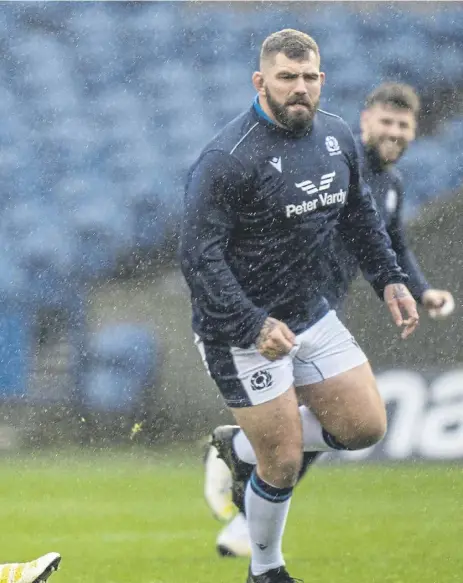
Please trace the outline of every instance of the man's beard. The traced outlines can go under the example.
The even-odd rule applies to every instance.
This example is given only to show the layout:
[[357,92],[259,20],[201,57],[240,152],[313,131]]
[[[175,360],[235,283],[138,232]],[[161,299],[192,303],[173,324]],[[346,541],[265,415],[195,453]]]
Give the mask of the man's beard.
[[403,155],[407,149],[407,142],[404,140],[396,140],[396,142],[399,147],[399,151],[394,159],[389,159],[384,156],[381,151],[381,145],[385,142],[390,140],[387,138],[378,138],[370,137],[367,143],[367,148],[374,151],[381,164],[385,165],[394,164],[398,162]]
[[[319,99],[314,103],[310,102],[307,96],[296,96],[287,101],[285,104],[281,104],[274,100],[269,90],[265,86],[266,99],[269,107],[278,123],[292,132],[298,134],[305,133],[311,126],[317,109],[319,104]],[[290,112],[289,105],[300,104],[306,107],[298,112]]]

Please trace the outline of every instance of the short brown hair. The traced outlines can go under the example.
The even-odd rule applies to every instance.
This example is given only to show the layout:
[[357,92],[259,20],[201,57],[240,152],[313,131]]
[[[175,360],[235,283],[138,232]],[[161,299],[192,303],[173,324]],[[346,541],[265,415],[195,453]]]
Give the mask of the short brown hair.
[[260,55],[260,60],[268,59],[281,52],[289,59],[300,61],[309,58],[311,50],[315,53],[319,60],[320,56],[318,45],[315,40],[307,34],[297,30],[291,29],[283,29],[268,36],[263,42]]
[[376,104],[389,105],[396,108],[409,110],[413,112],[416,117],[419,113],[420,109],[420,99],[412,86],[406,84],[388,82],[382,84],[370,93],[365,100],[365,108],[371,108]]

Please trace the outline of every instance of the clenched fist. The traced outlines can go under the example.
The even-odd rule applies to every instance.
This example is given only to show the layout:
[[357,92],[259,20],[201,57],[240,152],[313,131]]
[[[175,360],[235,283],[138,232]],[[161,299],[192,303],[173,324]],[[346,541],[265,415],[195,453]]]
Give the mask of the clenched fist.
[[287,325],[280,321],[269,316],[265,321],[256,341],[256,346],[261,355],[271,361],[279,359],[286,355],[290,352],[294,345],[296,338],[293,332],[289,329]]
[[453,296],[449,291],[433,289],[428,289],[422,294],[421,301],[424,307],[428,312],[429,316],[434,319],[443,319],[449,316],[454,311],[455,303]]

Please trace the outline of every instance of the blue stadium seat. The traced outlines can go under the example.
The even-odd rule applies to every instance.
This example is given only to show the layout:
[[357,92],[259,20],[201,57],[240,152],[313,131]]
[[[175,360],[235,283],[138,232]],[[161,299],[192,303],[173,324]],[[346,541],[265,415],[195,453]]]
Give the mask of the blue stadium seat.
[[139,402],[143,389],[154,382],[157,371],[158,350],[156,341],[152,333],[145,328],[134,324],[116,324],[108,326],[96,335],[92,340],[89,348],[90,370],[87,376],[85,391],[89,405],[96,410],[115,411],[129,411]]
[[[149,252],[158,251],[166,241],[168,235],[174,231],[180,217],[182,206],[181,196],[182,192],[180,188],[175,189],[175,185],[171,183],[171,188],[164,183],[156,188],[156,182],[163,179],[159,176],[154,180],[145,184],[134,182],[130,194],[129,207],[134,216],[135,226],[135,243],[137,251]],[[172,206],[172,199],[177,200],[177,207]]]
[[53,216],[48,215],[48,221],[44,224],[38,226],[29,232],[17,243],[16,252],[19,263],[26,268],[38,273],[51,269],[64,278],[70,275],[76,260],[76,252],[75,243],[71,234],[65,230],[64,226],[55,220]]
[[460,7],[453,7],[451,8],[447,5],[444,9],[433,11],[425,17],[417,19],[416,24],[429,39],[441,47],[449,41],[455,41],[460,44],[460,51],[462,50],[461,43],[463,40],[463,33],[461,25],[462,16]]
[[15,250],[7,239],[3,238],[0,241],[2,252],[0,256],[0,296],[3,302],[7,298],[22,298],[28,295],[28,280],[26,271],[18,264],[15,255]]
[[[78,205],[75,210],[67,214],[68,228],[77,235],[78,247],[78,256],[80,260],[81,278],[109,275],[115,269],[118,259],[129,251],[134,242],[134,232],[133,217],[129,216],[123,207],[122,210],[115,199],[99,195]],[[111,184],[108,183],[105,191],[108,196],[111,192]]]
[[[34,99],[31,99],[31,123],[34,124],[34,117],[40,116],[50,123],[61,122],[65,120],[79,116],[79,105],[81,97],[74,91],[72,86],[65,84],[51,88],[45,81],[32,88],[35,94]],[[48,89],[45,95],[43,94],[44,86]]]
[[143,387],[140,382],[129,373],[123,370],[116,369],[113,367],[96,367],[95,370],[86,373],[84,377],[84,396],[86,404],[94,411],[101,412],[123,412],[128,413],[139,403],[141,396]]
[[[453,156],[461,156],[463,153],[463,149],[461,145],[463,141],[463,116],[446,123],[442,127],[442,139],[445,144],[448,151],[452,152]],[[460,170],[460,175],[463,171],[462,166],[459,166]]]
[[26,125],[20,121],[18,116],[15,116],[13,111],[3,107],[2,98],[3,96],[0,90],[0,114],[2,114],[2,123],[0,126],[0,145],[2,148],[9,147],[13,147],[21,141],[26,140],[26,136],[28,131]]
[[2,70],[0,74],[0,78],[2,82],[0,85],[0,111],[5,117],[4,121],[9,121],[12,115],[15,119],[20,124],[18,113],[19,114],[17,101],[15,95],[13,91],[7,87],[6,75],[4,75]]
[[43,28],[50,30],[62,30],[63,24],[69,17],[72,9],[72,5],[62,2],[35,2],[22,6],[17,15],[18,17],[17,21],[24,27]]
[[65,123],[66,127],[62,125],[55,125],[47,130],[41,132],[40,139],[35,143],[42,158],[47,160],[47,165],[41,175],[41,182],[46,193],[43,198],[50,198],[50,191],[53,199],[57,184],[65,180],[71,169],[77,177],[83,174],[91,174],[99,164],[100,145],[97,140],[98,136],[87,127],[83,120],[72,120],[68,119]]
[[82,84],[88,94],[96,93],[102,90],[107,90],[110,85],[114,84],[118,85],[124,82],[124,61],[122,53],[118,49],[117,22],[111,15],[111,11],[102,3],[91,5],[80,4],[78,9],[74,10],[72,15],[67,22],[72,37],[76,77]]
[[155,156],[157,152],[156,146],[149,143],[147,139],[136,140],[133,134],[131,139],[121,143],[116,147],[110,149],[107,153],[103,161],[102,167],[107,175],[114,183],[124,185],[126,181],[148,173],[154,176],[158,165]]
[[7,39],[11,33],[13,22],[12,13],[8,10],[4,10],[0,12],[0,38]]
[[448,46],[439,48],[440,57],[438,66],[436,72],[437,81],[453,87],[456,81],[457,84],[462,83],[463,75],[463,48],[460,46]]
[[114,40],[116,33],[115,27],[118,23],[112,17],[109,9],[103,4],[83,4],[77,5],[68,18],[66,24],[68,30],[75,37],[77,41],[82,41],[82,44],[78,43],[79,49],[84,50],[83,44],[92,43],[96,45],[100,40]]
[[131,323],[118,323],[108,325],[99,332],[95,334],[90,343],[90,352],[95,361],[103,365],[118,366],[129,371],[143,380],[147,380],[153,372],[156,362],[157,342],[151,330],[144,326]]
[[12,245],[16,245],[18,241],[23,240],[32,232],[38,231],[42,225],[46,224],[49,218],[46,209],[38,198],[17,204],[8,209],[4,212],[0,222],[2,235],[8,239]]
[[64,288],[72,287],[73,283],[72,272],[75,268],[77,250],[72,233],[65,232],[64,225],[60,222],[58,211],[49,205],[41,203],[37,200],[19,205],[5,213],[1,226],[7,243],[10,254],[27,280],[27,297],[32,301],[38,303],[56,303],[56,297],[63,293]]
[[371,81],[371,76],[365,73],[368,69],[366,62],[359,56],[358,58],[342,65],[327,76],[327,83],[326,90],[338,96],[340,102],[345,102],[345,100],[353,101],[358,103],[359,96],[365,94],[366,87]]
[[32,323],[27,306],[12,303],[2,297],[2,302],[0,306],[0,399],[22,398],[26,395],[31,369],[30,364],[32,360]]
[[[72,84],[71,66],[72,56],[67,47],[50,35],[45,35],[39,32],[30,32],[26,36],[19,35],[15,43],[10,46],[11,54],[17,72],[16,84],[24,90],[38,88],[42,86],[44,90],[65,85]],[[28,97],[34,97],[30,93]]]
[[98,197],[107,197],[110,202],[113,196],[118,200],[120,196],[117,196],[119,192],[118,186],[110,183],[105,175],[100,173],[89,171],[83,171],[65,175],[58,183],[57,181],[50,193],[50,199],[61,209],[66,213],[67,219],[80,208]]
[[42,175],[34,149],[28,146],[26,142],[20,143],[21,133],[12,142],[1,147],[0,164],[0,199],[3,209],[12,207],[32,198],[37,195]]
[[[179,28],[178,8],[172,4],[168,5],[160,3],[156,4],[139,4],[130,8],[124,18],[124,30],[136,39],[138,36],[145,42],[161,45],[172,42],[172,31]],[[109,7],[109,11],[113,12],[113,7]]]
[[15,257],[15,249],[8,240],[1,238],[0,243],[2,251],[0,255],[0,398],[21,397],[26,393],[28,377],[30,370],[31,334],[32,323],[29,307],[29,299],[30,295],[28,278],[26,272],[18,264]]
[[129,120],[132,122],[138,122],[140,127],[140,122],[146,115],[137,96],[126,88],[122,86],[115,88],[105,89],[100,92],[94,102],[91,103],[91,116],[101,121],[99,122],[106,125],[106,131],[109,131],[109,126],[115,125],[121,123],[126,124]]

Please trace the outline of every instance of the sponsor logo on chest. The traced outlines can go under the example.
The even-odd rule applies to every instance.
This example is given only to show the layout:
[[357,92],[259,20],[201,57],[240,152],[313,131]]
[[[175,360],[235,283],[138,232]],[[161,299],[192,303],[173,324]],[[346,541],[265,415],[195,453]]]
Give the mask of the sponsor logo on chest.
[[347,192],[342,189],[334,193],[329,192],[330,187],[336,176],[336,171],[322,175],[318,186],[316,186],[312,180],[306,180],[295,184],[296,188],[300,189],[309,195],[317,195],[316,197],[303,201],[299,204],[292,204],[286,205],[285,210],[286,217],[288,218],[306,213],[313,212],[328,207],[336,205],[344,205],[346,201]]

